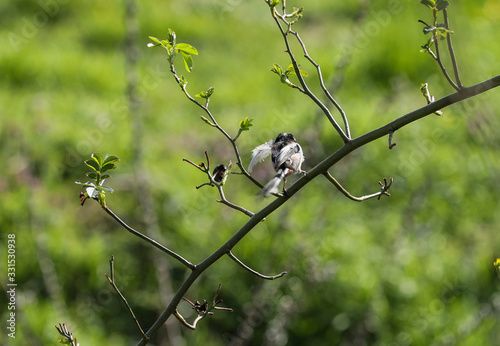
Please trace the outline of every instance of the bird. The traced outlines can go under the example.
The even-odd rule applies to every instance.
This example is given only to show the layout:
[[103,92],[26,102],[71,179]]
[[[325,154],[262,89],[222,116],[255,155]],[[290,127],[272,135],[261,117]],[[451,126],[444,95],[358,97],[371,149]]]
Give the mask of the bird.
[[292,174],[305,173],[301,167],[304,161],[303,151],[300,145],[291,133],[280,133],[276,138],[258,146],[252,150],[252,158],[247,170],[251,173],[255,165],[263,160],[270,155],[273,167],[277,174],[257,193],[265,197],[278,192],[278,187],[281,181],[284,180],[283,191],[286,192],[285,187],[286,177]]

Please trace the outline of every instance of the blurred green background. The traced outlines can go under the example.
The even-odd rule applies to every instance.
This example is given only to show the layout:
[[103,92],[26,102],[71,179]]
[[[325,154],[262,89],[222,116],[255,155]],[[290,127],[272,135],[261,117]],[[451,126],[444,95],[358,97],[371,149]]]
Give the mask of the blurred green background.
[[[179,263],[120,228],[92,199],[81,208],[78,196],[82,188],[73,182],[86,179],[84,161],[95,151],[120,156],[119,168],[106,183],[116,190],[107,196],[108,206],[131,226],[148,234],[196,264],[210,254],[244,224],[248,217],[218,204],[215,188],[195,189],[206,177],[181,159],[201,162],[207,149],[213,162],[226,163],[235,159],[228,141],[198,118],[203,112],[185,99],[169,72],[164,50],[146,48],[150,35],[165,39],[169,28],[176,30],[178,41],[193,44],[201,55],[194,57],[194,72],[187,74],[180,60],[176,70],[189,80],[188,89],[193,95],[215,86],[210,108],[221,125],[234,136],[241,120],[249,115],[256,125],[237,140],[246,165],[249,161],[251,149],[285,131],[294,133],[304,148],[306,171],[342,145],[340,139],[312,102],[283,84],[269,71],[273,63],[289,66],[281,37],[263,1],[223,0],[138,1],[134,21],[126,20],[124,1],[41,0],[0,2],[0,130],[2,173],[0,179],[0,221],[2,254],[6,254],[7,234],[16,234],[17,323],[16,340],[8,338],[3,321],[1,345],[53,345],[60,338],[53,325],[65,322],[82,345],[135,345],[140,338],[132,320],[103,274],[109,272],[109,258],[114,254],[117,283],[146,330],[156,319],[188,273]],[[196,331],[187,330],[172,317],[150,345],[491,345],[500,343],[500,281],[491,262],[500,255],[498,198],[500,89],[446,108],[442,117],[431,115],[395,133],[396,148],[388,151],[387,138],[373,142],[338,163],[330,172],[355,195],[375,193],[381,178],[393,176],[392,197],[358,203],[348,200],[320,176],[248,235],[235,248],[233,253],[253,268],[268,275],[288,270],[288,275],[276,281],[261,281],[225,257],[208,269],[188,292],[187,299],[211,300],[220,282],[225,306],[233,307],[234,313],[220,312],[200,322]],[[305,16],[296,26],[313,58],[321,65],[327,83],[347,113],[355,137],[426,104],[419,90],[421,82],[429,82],[431,93],[438,98],[452,92],[432,58],[418,51],[427,39],[418,18],[431,22],[431,12],[416,0],[378,1],[292,1],[287,6],[305,6]],[[480,0],[472,2],[453,1],[449,11],[456,53],[464,85],[471,85],[500,73],[500,6],[497,0]],[[257,188],[241,177],[232,175],[225,189],[228,199],[255,212],[271,201],[256,197]],[[137,112],[129,112],[127,75],[137,90]],[[254,173],[264,183],[273,173],[268,161]],[[301,67],[310,73],[307,79],[317,92],[315,69],[301,58]],[[195,316],[189,305],[183,301],[178,308],[190,322]],[[137,50],[137,65],[126,64],[126,50]],[[6,265],[1,264],[0,280],[6,290]],[[2,295],[1,320],[7,320],[7,304]]]

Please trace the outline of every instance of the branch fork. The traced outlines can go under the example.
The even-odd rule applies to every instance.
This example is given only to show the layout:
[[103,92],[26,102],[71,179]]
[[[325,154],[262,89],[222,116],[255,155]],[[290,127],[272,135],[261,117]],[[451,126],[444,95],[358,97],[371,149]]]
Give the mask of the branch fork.
[[201,303],[196,299],[194,303],[188,299],[184,297],[181,298],[189,303],[198,315],[195,320],[191,324],[187,322],[183,316],[175,308],[174,315],[182,324],[190,329],[195,330],[198,322],[206,317],[210,315],[214,315],[213,310],[221,310],[226,311],[233,312],[232,308],[220,307],[216,306],[224,301],[222,299],[216,300],[222,288],[222,284],[219,284],[218,290],[215,294],[210,307],[209,306],[207,300],[203,300],[203,303]]

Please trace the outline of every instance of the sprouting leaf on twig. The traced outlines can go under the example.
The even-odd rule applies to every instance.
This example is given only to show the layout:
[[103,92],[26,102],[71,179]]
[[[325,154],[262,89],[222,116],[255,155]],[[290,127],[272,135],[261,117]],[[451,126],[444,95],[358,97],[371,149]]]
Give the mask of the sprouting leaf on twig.
[[103,157],[101,153],[97,152],[92,154],[90,159],[84,161],[85,164],[93,170],[86,173],[87,177],[94,181],[88,181],[84,183],[77,181],[75,183],[84,186],[85,192],[80,193],[81,204],[84,205],[85,201],[90,198],[99,201],[102,207],[106,207],[105,198],[105,192],[113,192],[113,188],[103,185],[105,179],[109,178],[110,174],[102,174],[106,172],[113,170],[117,168],[115,162],[119,161],[118,156],[107,155]]
[[150,47],[154,47],[161,46],[167,51],[168,57],[170,64],[173,64],[175,57],[179,52],[183,58],[185,69],[189,72],[191,72],[193,68],[193,64],[192,55],[198,55],[197,49],[191,45],[186,43],[176,43],[176,35],[174,31],[169,28],[168,40],[161,40],[153,36],[148,37],[155,43],[150,43],[146,46]]
[[253,118],[245,117],[239,124],[241,132],[242,131],[249,131],[250,129],[253,125]]
[[201,93],[194,95],[197,97],[207,99],[211,97],[211,96],[214,92],[214,87],[210,87],[205,93],[205,91],[199,92]]
[[[276,74],[281,77],[280,78],[281,82],[288,85],[292,87],[297,87],[289,80],[289,76],[293,76],[297,74],[294,67],[291,63],[285,71],[279,64],[274,64],[272,69],[270,71]],[[308,76],[307,72],[301,69],[299,69],[300,75],[306,77]]]

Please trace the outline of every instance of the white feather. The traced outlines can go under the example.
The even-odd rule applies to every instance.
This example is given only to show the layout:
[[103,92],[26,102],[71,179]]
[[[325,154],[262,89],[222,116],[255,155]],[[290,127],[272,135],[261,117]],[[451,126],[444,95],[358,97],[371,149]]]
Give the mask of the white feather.
[[271,154],[271,148],[274,143],[274,140],[271,140],[266,143],[262,144],[258,146],[252,150],[252,159],[248,167],[248,172],[252,172],[254,165],[262,161]]

